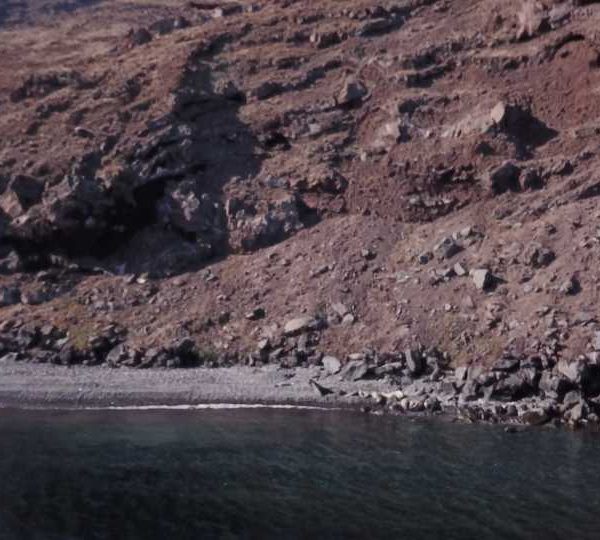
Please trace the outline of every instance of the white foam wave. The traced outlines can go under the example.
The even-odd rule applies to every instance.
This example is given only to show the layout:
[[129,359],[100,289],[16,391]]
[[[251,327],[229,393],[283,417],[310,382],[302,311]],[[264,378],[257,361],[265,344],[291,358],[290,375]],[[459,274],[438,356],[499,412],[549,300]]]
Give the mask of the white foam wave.
[[116,406],[94,407],[87,407],[79,409],[88,411],[101,410],[130,411],[172,410],[207,410],[211,409],[222,410],[247,409],[283,409],[306,410],[334,410],[330,407],[324,407],[304,405],[278,404],[244,404],[222,403],[201,403],[203,404],[183,405],[154,405],[132,406]]

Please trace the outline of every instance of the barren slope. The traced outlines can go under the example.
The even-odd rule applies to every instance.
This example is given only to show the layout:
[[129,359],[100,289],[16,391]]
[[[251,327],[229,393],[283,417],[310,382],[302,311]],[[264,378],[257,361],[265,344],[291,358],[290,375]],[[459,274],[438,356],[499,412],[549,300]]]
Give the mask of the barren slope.
[[[35,0],[8,3],[0,12],[0,235],[2,243],[0,313],[5,334],[50,333],[64,348],[106,350],[119,341],[141,350],[190,337],[205,356],[254,352],[262,338],[260,357],[287,363],[297,341],[281,338],[286,322],[302,315],[315,319],[310,346],[341,356],[366,349],[394,351],[421,344],[448,352],[455,363],[495,361],[505,349],[569,358],[592,351],[598,316],[598,231],[600,88],[598,28],[600,5],[549,4],[536,15],[531,35],[518,40],[520,3],[503,0],[315,1],[198,2],[105,0],[70,3]],[[480,289],[470,274],[469,270],[488,270]]]

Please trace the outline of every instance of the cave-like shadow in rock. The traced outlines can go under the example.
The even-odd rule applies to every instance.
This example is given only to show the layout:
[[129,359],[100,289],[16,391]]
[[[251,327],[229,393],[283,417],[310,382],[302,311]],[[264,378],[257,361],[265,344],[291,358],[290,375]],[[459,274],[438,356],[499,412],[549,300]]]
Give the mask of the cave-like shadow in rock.
[[[107,257],[116,265],[120,264],[129,272],[149,271],[158,274],[196,270],[228,254],[229,244],[224,189],[229,182],[241,182],[256,175],[260,169],[262,159],[256,151],[258,143],[252,131],[239,117],[240,108],[244,105],[244,96],[233,87],[213,79],[209,65],[198,60],[189,69],[180,86],[174,94],[174,107],[169,119],[170,125],[156,143],[139,149],[132,162],[133,182],[137,185],[131,194],[136,206],[119,210],[115,220],[129,238],[115,238],[111,243],[119,242],[121,247]],[[191,199],[191,206],[200,205],[190,228],[189,220],[181,219],[181,210],[178,206],[177,197]],[[106,238],[102,243],[109,246],[112,239]]]

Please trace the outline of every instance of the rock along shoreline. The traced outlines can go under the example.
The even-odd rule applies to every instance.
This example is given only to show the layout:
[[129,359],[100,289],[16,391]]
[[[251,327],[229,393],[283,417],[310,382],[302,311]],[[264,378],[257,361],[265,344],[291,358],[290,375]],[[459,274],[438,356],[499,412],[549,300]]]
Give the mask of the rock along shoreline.
[[518,425],[564,425],[575,428],[600,426],[600,352],[571,359],[561,357],[556,346],[546,345],[527,352],[506,349],[490,366],[477,363],[454,367],[448,354],[437,349],[417,346],[400,351],[380,352],[368,349],[338,358],[322,351],[320,336],[328,321],[305,316],[288,321],[280,335],[259,342],[254,353],[221,353],[202,349],[190,338],[183,338],[154,349],[135,347],[127,338],[127,332],[112,324],[89,339],[85,347],[74,347],[68,334],[51,325],[39,326],[8,321],[0,325],[0,405],[50,407],[185,405],[204,403],[288,404],[345,407],[376,413],[442,415],[464,421]]
[[506,358],[489,369],[479,367],[441,368],[442,356],[435,363],[431,351],[406,351],[400,360],[383,363],[381,359],[352,358],[342,365],[335,357],[325,356],[319,365],[284,367],[277,365],[245,366],[135,369],[130,367],[113,368],[107,364],[95,366],[75,365],[34,364],[6,358],[0,359],[0,408],[84,409],[137,408],[203,408],[211,405],[308,407],[362,411],[366,413],[440,417],[445,420],[506,425],[507,431],[520,429],[524,426],[544,426],[598,429],[597,401],[585,395],[592,381],[588,364],[578,363],[564,364],[551,371],[539,371],[525,362]]

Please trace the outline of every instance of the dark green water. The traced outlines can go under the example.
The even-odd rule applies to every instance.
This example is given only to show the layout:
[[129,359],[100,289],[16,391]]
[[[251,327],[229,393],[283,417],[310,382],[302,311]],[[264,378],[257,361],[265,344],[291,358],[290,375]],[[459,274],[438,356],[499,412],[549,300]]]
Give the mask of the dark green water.
[[21,412],[0,410],[0,539],[155,539],[270,538],[519,539],[600,539],[600,436],[589,434],[537,431],[510,435],[497,428],[458,425],[334,412],[261,410],[114,412]]

